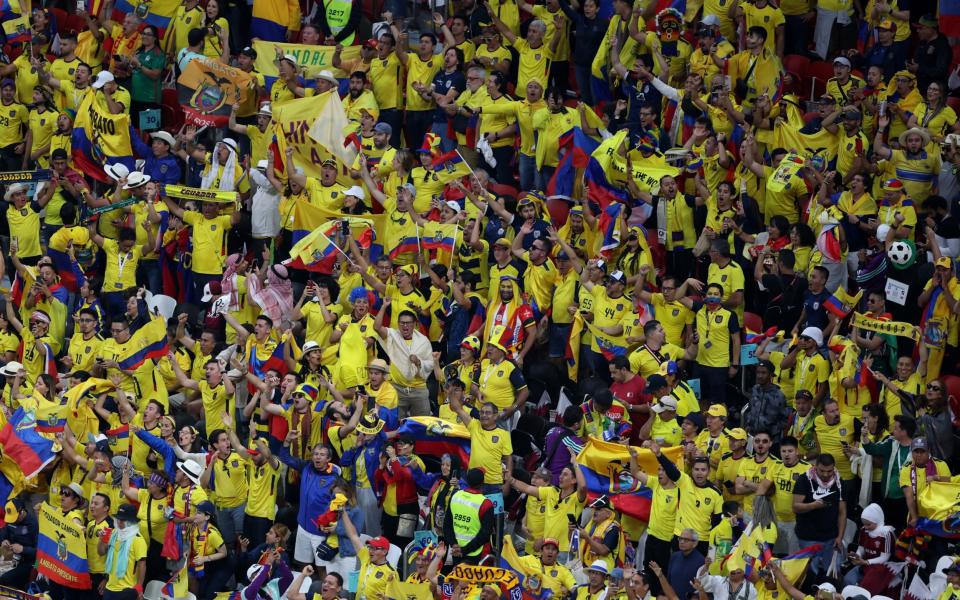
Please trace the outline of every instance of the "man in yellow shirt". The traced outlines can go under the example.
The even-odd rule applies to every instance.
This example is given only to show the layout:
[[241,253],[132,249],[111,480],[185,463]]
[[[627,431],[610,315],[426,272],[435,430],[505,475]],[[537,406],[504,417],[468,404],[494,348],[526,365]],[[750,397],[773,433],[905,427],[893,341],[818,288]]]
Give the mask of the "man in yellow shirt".
[[847,494],[853,492],[854,486],[852,485],[853,475],[849,456],[847,452],[854,443],[855,439],[854,431],[855,425],[853,417],[841,413],[838,402],[833,399],[827,399],[823,406],[823,413],[814,419],[814,430],[820,454],[830,454],[835,458],[837,472],[845,488],[843,498],[853,500],[855,496]]
[[220,280],[223,274],[227,248],[227,237],[229,230],[240,221],[240,211],[234,210],[229,214],[221,214],[222,204],[215,202],[201,202],[201,212],[184,210],[169,197],[163,196],[170,213],[192,227],[192,235],[191,274],[193,285],[189,295],[190,301],[198,305],[204,294],[204,288],[207,283]]
[[463,406],[459,398],[452,396],[450,400],[450,406],[471,433],[471,447],[469,468],[484,468],[484,480],[482,488],[484,493],[496,493],[501,491],[504,472],[512,473],[513,461],[513,449],[509,431],[498,426],[497,407],[489,402],[483,402],[480,407],[478,418],[473,418]]
[[634,372],[645,378],[655,373],[659,372],[661,365],[670,361],[689,360],[697,355],[693,345],[686,350],[678,346],[666,342],[666,333],[659,320],[650,320],[643,327],[644,344],[632,352],[629,356],[631,368]]
[[[434,77],[443,67],[443,57],[433,54],[438,39],[433,33],[425,32],[420,35],[418,50],[414,52],[408,52],[408,40],[406,32],[401,33],[394,22],[390,21],[391,30],[400,47],[396,55],[406,71],[406,121],[405,126],[406,146],[412,148],[419,148],[432,124],[436,103],[433,97],[431,88]],[[385,14],[385,18],[393,15]]]
[[911,451],[912,463],[900,468],[899,477],[899,483],[904,493],[908,510],[907,522],[911,526],[915,525],[918,518],[931,516],[937,507],[925,505],[921,502],[920,495],[929,482],[950,480],[951,473],[946,463],[931,457],[926,438],[918,437],[911,441]]
[[387,538],[380,536],[370,539],[364,544],[359,535],[346,510],[340,513],[346,535],[354,547],[360,565],[357,592],[357,598],[386,598],[388,586],[391,581],[399,576],[386,560],[391,545]]
[[794,391],[805,390],[813,396],[815,405],[820,405],[827,396],[830,371],[830,365],[826,358],[818,351],[823,342],[823,335],[820,329],[815,327],[806,327],[800,334],[797,342],[783,359],[780,365],[781,372],[793,370],[794,376]]
[[[514,46],[519,55],[518,75],[514,94],[521,98],[525,98],[527,83],[533,79],[542,82],[547,81],[555,52],[562,36],[556,35],[547,42],[547,26],[545,22],[539,19],[535,19],[529,24],[526,37],[522,38],[515,34],[489,7],[488,11],[494,24],[507,41]],[[563,30],[565,18],[561,12],[554,19],[554,25],[559,29]]]

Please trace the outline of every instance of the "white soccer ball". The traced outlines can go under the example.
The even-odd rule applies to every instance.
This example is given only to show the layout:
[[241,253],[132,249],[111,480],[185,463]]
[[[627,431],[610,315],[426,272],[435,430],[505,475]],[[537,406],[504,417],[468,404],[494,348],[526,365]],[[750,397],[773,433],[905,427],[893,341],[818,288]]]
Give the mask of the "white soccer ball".
[[903,241],[897,241],[891,245],[888,251],[888,257],[894,264],[901,265],[905,265],[912,259],[913,251],[910,245]]

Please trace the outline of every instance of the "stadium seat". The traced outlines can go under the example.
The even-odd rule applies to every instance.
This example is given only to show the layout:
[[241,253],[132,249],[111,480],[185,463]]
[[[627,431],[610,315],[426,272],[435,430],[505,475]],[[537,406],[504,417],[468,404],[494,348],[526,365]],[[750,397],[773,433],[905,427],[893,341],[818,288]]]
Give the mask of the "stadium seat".
[[942,378],[947,389],[946,391],[948,395],[960,399],[960,376],[952,375],[943,375]]
[[165,129],[174,134],[179,131],[184,122],[184,114],[179,102],[177,89],[163,89],[162,94],[161,102],[162,121],[165,125]]
[[826,90],[826,85],[828,80],[833,77],[833,67],[832,63],[824,61],[811,62],[808,67],[806,76],[807,80],[806,82],[809,87],[812,83],[812,96],[808,99],[814,100],[820,97]]
[[792,73],[798,76],[802,79],[805,79],[807,75],[807,70],[811,61],[809,57],[802,55],[788,55],[784,57],[783,63],[785,71]]

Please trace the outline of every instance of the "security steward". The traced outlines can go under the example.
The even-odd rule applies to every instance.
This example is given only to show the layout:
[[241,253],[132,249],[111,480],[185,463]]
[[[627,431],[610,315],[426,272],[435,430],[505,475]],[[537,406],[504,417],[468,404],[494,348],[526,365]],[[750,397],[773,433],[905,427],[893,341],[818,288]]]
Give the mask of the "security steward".
[[495,525],[494,504],[480,492],[484,482],[484,473],[482,469],[474,468],[467,471],[465,479],[467,487],[454,493],[451,497],[448,517],[444,523],[444,535],[447,540],[456,540],[451,550],[456,564],[460,562],[476,565],[482,557],[490,552],[490,541]]

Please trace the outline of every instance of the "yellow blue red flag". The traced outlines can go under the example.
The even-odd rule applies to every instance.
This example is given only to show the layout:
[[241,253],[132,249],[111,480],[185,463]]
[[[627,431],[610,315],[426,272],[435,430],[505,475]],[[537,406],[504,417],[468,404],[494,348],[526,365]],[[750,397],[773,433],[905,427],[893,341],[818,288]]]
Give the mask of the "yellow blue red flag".
[[97,94],[87,94],[78,109],[71,140],[74,162],[78,170],[103,182],[111,181],[102,169],[105,165],[123,164],[132,172],[135,168],[131,140],[131,125],[129,113],[112,114],[102,103],[96,101]]
[[39,533],[37,545],[37,571],[51,581],[72,589],[84,589],[90,587],[90,577],[87,559],[87,550],[84,526],[75,522],[72,518],[65,518],[60,510],[45,502],[41,506],[39,517]]

